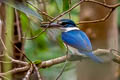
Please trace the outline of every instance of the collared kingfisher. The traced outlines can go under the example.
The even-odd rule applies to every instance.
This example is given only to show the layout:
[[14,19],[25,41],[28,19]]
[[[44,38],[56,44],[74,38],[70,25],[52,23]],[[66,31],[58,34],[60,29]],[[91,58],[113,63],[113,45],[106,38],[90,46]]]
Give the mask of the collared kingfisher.
[[72,20],[68,19],[62,19],[58,21],[57,24],[61,25],[59,27],[62,32],[61,35],[61,37],[64,43],[68,45],[68,47],[71,51],[73,54],[77,55],[81,55],[90,57],[93,61],[100,63],[103,63],[103,60],[93,54],[92,50],[92,46],[90,41],[86,34],[78,28],[74,22]]
[[100,63],[103,63],[104,61],[98,57],[94,55],[92,51],[92,47],[91,43],[89,39],[85,33],[79,29],[73,21],[69,19],[62,19],[58,21],[56,25],[56,23],[52,23],[49,25],[42,26],[40,27],[56,28],[60,29],[62,31],[61,36],[62,39],[65,44],[66,44],[73,54],[74,55],[79,55],[86,56],[90,57],[93,61]]

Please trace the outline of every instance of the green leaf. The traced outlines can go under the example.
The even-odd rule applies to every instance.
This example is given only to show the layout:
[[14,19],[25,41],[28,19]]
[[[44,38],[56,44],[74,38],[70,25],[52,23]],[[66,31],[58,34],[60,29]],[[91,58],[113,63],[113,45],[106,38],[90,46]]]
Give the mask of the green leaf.
[[39,60],[37,60],[32,63],[36,64],[39,64],[43,61]]
[[14,0],[14,2],[11,0],[2,0],[2,2],[20,11],[26,14],[26,15],[30,15],[35,17],[39,19],[41,22],[43,20],[41,16],[40,17],[39,13],[36,12],[30,8],[28,6],[24,5],[24,3],[16,1],[17,0]]
[[63,10],[63,0],[55,0],[58,8],[60,11],[61,13]]
[[69,0],[63,0],[63,11],[65,11],[69,9]]

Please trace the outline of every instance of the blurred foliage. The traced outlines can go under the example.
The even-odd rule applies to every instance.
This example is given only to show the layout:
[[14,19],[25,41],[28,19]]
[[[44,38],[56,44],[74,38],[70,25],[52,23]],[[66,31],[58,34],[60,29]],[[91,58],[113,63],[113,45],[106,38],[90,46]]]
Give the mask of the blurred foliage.
[[64,11],[63,10],[63,0],[56,0],[56,4],[60,12]]
[[[56,2],[59,1],[59,0],[56,1],[56,0],[54,1],[53,0],[50,0],[48,1],[48,5],[46,5],[47,12],[50,15],[54,17],[58,15],[61,13],[69,9],[69,0],[61,0],[61,2],[62,4]],[[80,6],[77,7],[70,12],[71,13],[71,19],[74,20],[75,22],[78,22],[79,21],[79,18],[78,18],[79,17],[79,12],[80,12]],[[78,2],[79,0],[71,0],[71,4],[70,7],[73,6],[75,3]],[[69,18],[69,14],[64,15],[62,18]],[[57,9],[61,7],[61,8],[64,8],[60,10],[60,9]],[[60,6],[60,5],[63,5],[63,6]],[[59,4],[59,5],[58,4]],[[60,6],[60,7],[59,6]]]
[[71,0],[63,0],[63,11],[65,11],[69,9],[69,1]]
[[6,5],[7,4],[12,7],[18,10],[23,12],[27,15],[31,15],[37,18],[41,21],[42,21],[42,17],[39,15],[40,14],[34,11],[30,8],[25,5],[24,3],[17,1],[17,0],[13,2],[14,1],[6,0],[2,0],[2,3],[3,1]]

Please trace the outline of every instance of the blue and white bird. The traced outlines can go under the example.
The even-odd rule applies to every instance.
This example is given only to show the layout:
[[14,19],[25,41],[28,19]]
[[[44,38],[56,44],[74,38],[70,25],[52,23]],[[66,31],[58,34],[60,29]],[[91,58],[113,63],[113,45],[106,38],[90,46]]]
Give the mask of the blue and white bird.
[[82,55],[90,57],[93,61],[101,63],[103,62],[103,60],[93,54],[92,50],[92,46],[90,41],[86,34],[78,28],[77,27],[76,25],[72,20],[68,19],[62,19],[58,21],[57,24],[61,25],[60,29],[62,30],[61,36],[64,43],[67,44],[69,49],[73,51],[71,52],[76,55],[77,54],[78,55]]

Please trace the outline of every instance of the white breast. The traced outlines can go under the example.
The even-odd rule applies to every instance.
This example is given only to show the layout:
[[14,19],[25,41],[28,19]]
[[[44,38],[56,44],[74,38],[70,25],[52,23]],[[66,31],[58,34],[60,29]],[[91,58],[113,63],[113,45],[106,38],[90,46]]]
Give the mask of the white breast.
[[68,45],[68,49],[72,52],[72,54],[76,55],[80,55],[85,56],[85,55],[80,53],[77,49],[72,47]]

